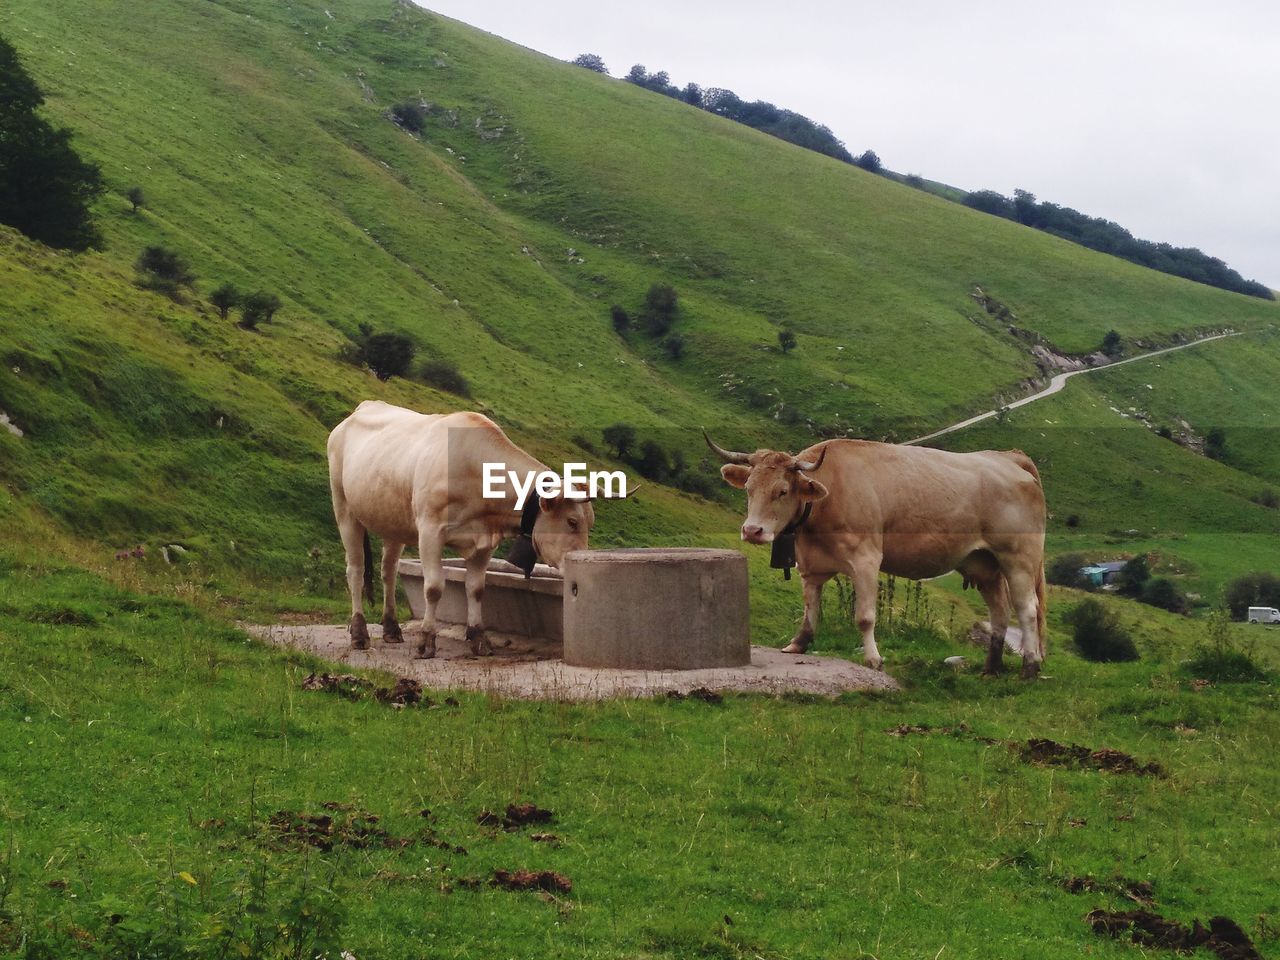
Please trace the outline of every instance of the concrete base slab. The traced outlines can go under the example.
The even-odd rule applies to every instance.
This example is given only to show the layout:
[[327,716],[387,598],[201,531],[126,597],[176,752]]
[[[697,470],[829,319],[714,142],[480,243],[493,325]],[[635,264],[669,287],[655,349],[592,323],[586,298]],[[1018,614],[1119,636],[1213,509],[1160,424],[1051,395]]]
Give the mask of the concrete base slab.
[[418,624],[404,623],[405,644],[383,645],[377,625],[369,624],[373,640],[369,650],[352,650],[345,625],[243,626],[254,637],[274,644],[296,648],[347,666],[378,669],[420,681],[426,689],[480,691],[520,699],[583,700],[654,696],[703,688],[714,691],[742,691],[775,695],[792,692],[831,697],[855,690],[897,690],[897,683],[888,675],[836,657],[787,654],[773,648],[752,646],[750,665],[673,671],[652,671],[568,666],[561,660],[562,644],[490,631],[494,656],[481,658],[471,654],[460,626],[444,627],[437,637],[437,656],[431,660],[413,660]]

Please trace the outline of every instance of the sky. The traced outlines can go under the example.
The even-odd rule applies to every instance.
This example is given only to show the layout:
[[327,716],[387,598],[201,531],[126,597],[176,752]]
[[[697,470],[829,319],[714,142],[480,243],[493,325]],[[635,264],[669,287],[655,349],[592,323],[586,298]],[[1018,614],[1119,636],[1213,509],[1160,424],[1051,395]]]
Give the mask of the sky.
[[1280,289],[1280,5],[1269,0],[1077,0],[1067,3],[1038,0],[792,2],[655,0],[623,5],[593,0],[425,0],[423,6],[563,60],[588,51],[602,56],[614,77],[624,75],[635,62],[670,74],[673,83],[728,87],[746,100],[764,99],[828,125],[854,154],[873,148],[888,168],[972,189],[1029,190],[1040,198],[1116,221],[1141,238],[1195,247],[1224,260],[1246,277]]

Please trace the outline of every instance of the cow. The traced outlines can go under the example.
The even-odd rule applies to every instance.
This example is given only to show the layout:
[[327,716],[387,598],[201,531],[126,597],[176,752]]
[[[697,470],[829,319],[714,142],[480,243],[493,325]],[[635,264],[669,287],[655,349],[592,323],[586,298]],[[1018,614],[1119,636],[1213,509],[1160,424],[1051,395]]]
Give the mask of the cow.
[[594,517],[593,505],[587,498],[541,497],[531,491],[524,511],[516,511],[516,494],[504,483],[505,496],[483,498],[483,463],[497,463],[528,477],[548,469],[508,439],[499,426],[482,414],[471,412],[425,415],[379,401],[364,401],[330,433],[327,446],[333,509],[345,551],[347,582],[353,606],[349,629],[353,649],[366,649],[370,643],[361,590],[373,601],[370,532],[382,538],[383,643],[396,644],[404,640],[395,609],[395,588],[398,562],[405,545],[416,544],[422,561],[425,607],[416,657],[427,660],[436,653],[436,609],[444,589],[443,549],[450,546],[465,559],[466,637],[475,656],[493,652],[484,630],[481,607],[487,566],[496,546],[511,535],[529,534],[535,555],[556,568],[570,550],[586,549]]
[[989,609],[992,629],[983,673],[1002,673],[1004,639],[1012,608],[1022,629],[1023,678],[1036,677],[1045,654],[1045,582],[1043,553],[1046,507],[1038,470],[1030,458],[1018,450],[963,453],[859,440],[828,440],[794,455],[764,448],[749,454],[721,449],[703,432],[709,447],[726,462],[720,471],[728,484],[747,492],[747,517],[741,528],[742,541],[762,545],[794,534],[795,563],[803,580],[804,610],[801,626],[783,652],[804,653],[815,636],[823,584],[838,573],[851,577],[855,592],[855,615],[867,665],[880,670],[883,662],[874,639],[878,573],[925,580],[956,569],[964,576],[964,586],[976,585]]

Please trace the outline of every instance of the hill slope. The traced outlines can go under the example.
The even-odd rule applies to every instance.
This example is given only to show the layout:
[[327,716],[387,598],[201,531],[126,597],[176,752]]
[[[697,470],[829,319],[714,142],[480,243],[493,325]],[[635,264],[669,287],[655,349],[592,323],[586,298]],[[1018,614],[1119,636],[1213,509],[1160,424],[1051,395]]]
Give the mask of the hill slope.
[[[904,436],[950,421],[1038,373],[1022,342],[990,324],[970,296],[977,285],[1062,350],[1092,349],[1107,329],[1145,340],[1213,326],[1259,327],[1275,321],[1275,307],[1168,277],[957,206],[622,83],[572,67],[400,2],[89,1],[70,14],[33,0],[17,0],[0,11],[0,24],[49,94],[49,109],[102,167],[117,194],[103,202],[105,250],[82,258],[52,254],[5,232],[0,248],[5,296],[0,323],[0,404],[27,433],[21,440],[0,431],[3,478],[30,523],[49,518],[60,534],[113,544],[177,540],[197,546],[207,563],[280,575],[299,571],[307,546],[332,543],[320,453],[324,432],[362,397],[375,396],[433,411],[467,403],[403,380],[384,384],[336,360],[360,321],[411,334],[427,353],[457,361],[472,384],[476,403],[544,457],[562,456],[622,420],[700,460],[696,426],[715,425],[729,443],[803,446],[820,430]],[[132,260],[149,242],[176,248],[192,261],[204,293],[223,280],[277,290],[286,301],[278,321],[256,335],[231,327],[200,301],[177,305],[133,286]],[[602,535],[634,543],[733,530],[732,514],[655,488],[642,502],[602,510]],[[610,303],[635,310],[651,282],[677,287],[685,357],[676,362],[640,333],[619,339],[608,322]],[[408,100],[430,105],[420,138],[387,119],[389,105]],[[783,357],[774,346],[781,324],[798,331],[799,348]],[[119,194],[139,183],[150,203],[135,216]]]

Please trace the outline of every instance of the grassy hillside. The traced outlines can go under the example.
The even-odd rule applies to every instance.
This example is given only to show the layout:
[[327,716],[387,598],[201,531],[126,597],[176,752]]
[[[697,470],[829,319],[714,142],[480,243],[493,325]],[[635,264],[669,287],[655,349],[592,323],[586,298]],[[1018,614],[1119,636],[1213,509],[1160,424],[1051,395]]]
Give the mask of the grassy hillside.
[[[1050,548],[1161,552],[1161,565],[1207,596],[1239,570],[1274,566],[1278,512],[1254,501],[1280,478],[1268,433],[1276,408],[1276,307],[1150,272],[961,207],[390,0],[7,1],[0,24],[114,190],[101,204],[104,249],[71,257],[0,229],[0,408],[23,433],[0,432],[0,956],[509,956],[690,957],[1134,956],[1133,947],[1097,938],[1080,919],[1094,906],[1128,907],[1112,876],[1153,883],[1159,910],[1181,920],[1232,915],[1270,956],[1278,956],[1273,683],[1202,684],[1188,661],[1205,642],[1204,623],[1108,600],[1139,639],[1141,663],[1091,666],[1071,654],[1064,617],[1080,598],[1054,589],[1047,680],[987,682],[941,667],[976,614],[972,593],[930,588],[923,609],[884,618],[880,646],[904,693],[820,703],[733,696],[724,702],[515,703],[478,695],[403,713],[298,689],[315,660],[250,643],[231,618],[342,617],[341,557],[329,512],[322,448],[327,430],[362,398],[375,397],[425,410],[482,408],[543,459],[602,459],[601,427],[628,421],[711,477],[696,429],[705,423],[728,445],[805,446],[822,430],[916,436],[1015,393],[1037,372],[1024,346],[970,299],[977,285],[1062,349],[1089,350],[1113,327],[1133,342],[1229,324],[1247,336],[1074,380],[1060,396],[946,440],[954,448],[1021,445],[1041,463],[1052,514]],[[593,544],[737,544],[740,496],[708,501],[650,482],[636,499],[600,506]],[[337,358],[361,322],[413,336],[424,355],[456,361],[473,386],[469,401],[399,378],[385,383]],[[1026,764],[1004,741],[1039,737],[1126,750],[1166,768],[1162,780]],[[280,837],[270,818],[281,811],[350,817],[329,802],[376,813],[388,837],[321,850]],[[637,310],[650,283],[675,285],[686,352],[678,362],[642,333],[614,334],[608,307]],[[793,632],[800,594],[751,549],[753,639],[775,644]],[[132,262],[146,244],[180,250],[200,279],[181,304],[138,288]],[[203,298],[222,281],[279,292],[286,306],[256,334],[220,319]],[[478,826],[476,814],[521,799],[553,808],[560,846]],[[1227,431],[1225,462],[1208,461],[1141,426],[1133,414]],[[559,870],[573,881],[571,894],[513,894],[486,885],[493,868]],[[859,641],[833,588],[817,649],[854,655]],[[422,137],[409,136],[384,114],[404,99],[431,104]],[[887,728],[966,724],[956,735],[887,736]],[[149,200],[135,216],[122,194],[136,184]],[[794,353],[775,348],[783,324],[799,333]],[[1086,875],[1102,886],[1082,896],[1062,884]],[[1272,635],[1239,625],[1230,636],[1244,645]],[[115,561],[115,550],[140,544],[147,557]],[[1275,651],[1258,641],[1257,657],[1275,670]]]
[[[804,445],[818,428],[904,436],[958,417],[1035,374],[1019,343],[973,321],[976,284],[1064,349],[1092,348],[1111,327],[1134,339],[1225,324],[1244,328],[1274,321],[1275,307],[1173,279],[944,202],[617,81],[568,66],[404,4],[384,3],[87,2],[68,12],[21,0],[0,10],[1,26],[49,93],[51,115],[74,128],[84,152],[99,162],[116,192],[102,203],[105,249],[81,258],[48,253],[6,232],[0,241],[5,300],[0,318],[0,404],[27,433],[21,441],[1,434],[4,479],[19,500],[71,536],[111,546],[181,541],[208,565],[298,575],[308,547],[332,548],[319,452],[324,432],[362,397],[377,396],[432,411],[469,403],[404,381],[383,385],[335,359],[359,322],[412,334],[426,354],[456,361],[472,383],[475,402],[548,459],[574,452],[572,437],[598,445],[601,426],[628,421],[699,462],[696,426],[711,423],[733,444]],[[654,489],[641,502],[602,510],[602,536],[646,541],[735,527],[730,515]],[[612,302],[634,310],[654,281],[677,287],[685,358],[675,362],[641,333],[618,338],[607,319]],[[201,280],[190,304],[176,304],[134,288],[132,262],[146,243],[162,243],[188,256]],[[200,296],[223,281],[278,291],[287,303],[277,322],[253,335],[220,320]],[[389,105],[406,99],[432,105],[422,137],[412,137],[384,116]],[[799,348],[783,357],[775,345],[782,324],[798,331]],[[134,216],[120,194],[137,183],[149,202]]]

